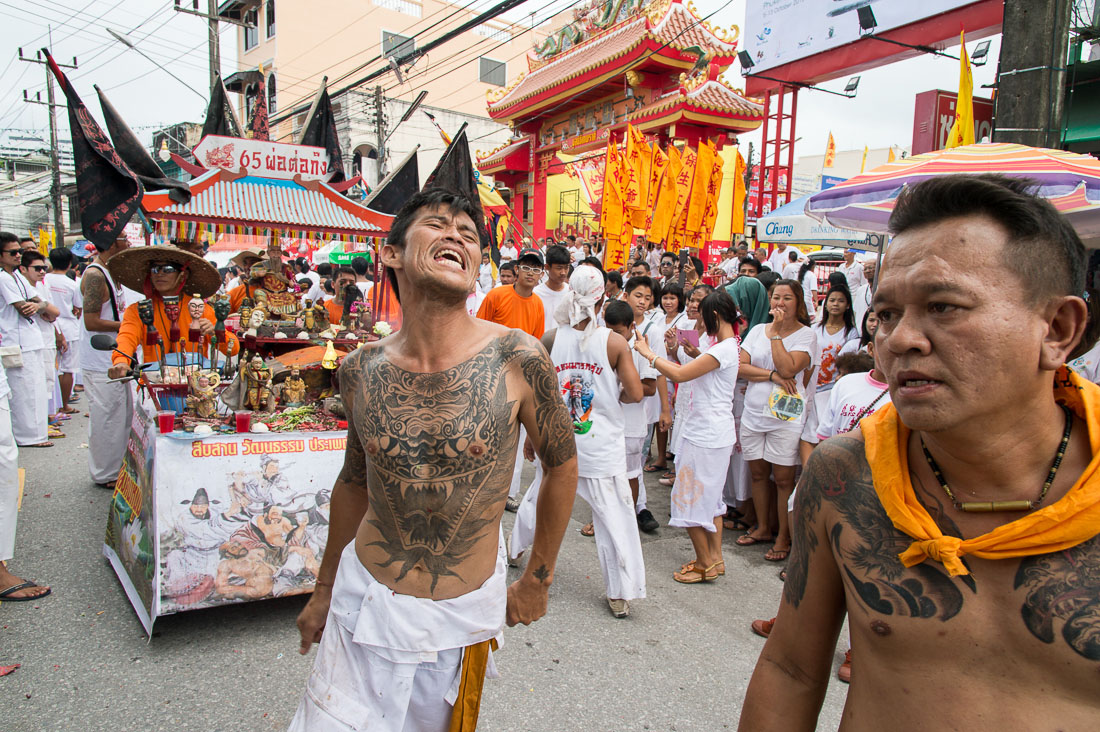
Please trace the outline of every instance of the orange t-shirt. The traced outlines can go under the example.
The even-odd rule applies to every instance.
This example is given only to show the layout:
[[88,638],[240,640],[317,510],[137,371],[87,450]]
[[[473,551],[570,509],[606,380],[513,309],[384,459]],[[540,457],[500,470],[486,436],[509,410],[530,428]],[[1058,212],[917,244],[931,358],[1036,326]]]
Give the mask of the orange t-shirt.
[[[117,349],[125,354],[136,355],[137,348],[145,344],[146,326],[142,323],[135,303],[130,305],[125,309],[117,336]],[[162,298],[156,297],[154,301],[154,326],[160,335],[165,353],[173,353],[180,350],[179,343],[169,343],[170,323],[165,312]],[[198,350],[198,344],[188,341],[191,318],[188,305],[192,298],[188,295],[181,295],[180,314],[178,322],[184,351],[191,352]],[[229,355],[237,354],[239,347],[239,340],[227,330],[223,342],[218,343],[218,350]],[[204,317],[212,323],[216,320],[212,307],[204,303]],[[119,353],[112,352],[112,364],[128,364],[126,357]],[[202,352],[207,354],[212,339],[208,336],[203,338]],[[144,356],[149,362],[157,356],[147,352]]]
[[540,339],[544,332],[544,307],[541,299],[535,294],[525,298],[519,295],[511,285],[494,287],[485,297],[476,317],[521,330]]
[[329,299],[323,303],[329,315],[329,320],[330,324],[340,324],[343,316],[344,306],[335,302],[335,299]]
[[257,288],[253,287],[246,283],[238,286],[230,290],[228,294],[230,303],[230,312],[235,314],[240,312],[241,305],[245,297],[250,297],[255,300],[253,293]]

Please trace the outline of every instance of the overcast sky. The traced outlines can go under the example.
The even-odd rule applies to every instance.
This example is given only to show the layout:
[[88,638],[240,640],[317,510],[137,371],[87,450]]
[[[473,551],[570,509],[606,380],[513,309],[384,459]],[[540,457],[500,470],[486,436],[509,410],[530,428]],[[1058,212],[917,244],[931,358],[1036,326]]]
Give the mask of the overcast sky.
[[[100,110],[91,84],[98,84],[143,139],[150,139],[154,128],[182,121],[202,121],[208,89],[206,24],[199,18],[175,12],[169,0],[0,0],[0,21],[4,22],[7,55],[0,55],[0,128],[47,129],[46,108],[22,103],[22,91],[44,91],[44,68],[16,60],[18,45],[29,55],[47,42],[50,25],[55,58],[68,63],[76,54],[80,68],[69,73],[75,87],[97,118]],[[911,144],[914,97],[918,92],[938,88],[957,91],[959,62],[942,57],[921,57],[863,73],[857,97],[851,100],[812,91],[799,92],[796,156],[822,154],[828,133],[832,131],[839,150]],[[744,29],[745,3],[757,0],[695,0],[701,15],[714,14],[710,22],[725,27],[736,23]],[[143,51],[174,72],[199,95],[108,35],[106,26],[128,34]],[[236,71],[236,34],[225,24],[222,34],[222,73]],[[978,87],[993,80],[1000,37],[994,38],[988,66],[975,70],[975,96],[989,95]],[[541,15],[575,4],[572,0],[560,0],[549,7],[544,0],[533,0],[515,11],[522,16],[537,8]],[[734,87],[744,86],[736,64],[725,76]],[[824,85],[837,91],[843,90],[845,78]],[[743,143],[752,140],[759,150],[759,133],[742,136]],[[494,0],[475,0],[473,9],[488,7]],[[58,116],[63,130],[67,130],[67,120],[64,114]]]

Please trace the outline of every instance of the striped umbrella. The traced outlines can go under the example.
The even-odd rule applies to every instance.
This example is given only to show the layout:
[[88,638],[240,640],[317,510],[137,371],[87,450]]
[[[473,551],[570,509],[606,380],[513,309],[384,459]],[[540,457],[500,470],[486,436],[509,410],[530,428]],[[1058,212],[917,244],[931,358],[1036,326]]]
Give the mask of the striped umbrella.
[[1037,148],[1007,143],[980,143],[946,150],[940,150],[896,160],[859,175],[811,196],[806,204],[805,213],[839,228],[884,233],[896,199],[905,187],[939,175],[994,173],[1033,179],[1038,183],[1037,194],[1047,199],[1068,218],[1087,245],[1100,249],[1100,161],[1093,157],[1060,150]]

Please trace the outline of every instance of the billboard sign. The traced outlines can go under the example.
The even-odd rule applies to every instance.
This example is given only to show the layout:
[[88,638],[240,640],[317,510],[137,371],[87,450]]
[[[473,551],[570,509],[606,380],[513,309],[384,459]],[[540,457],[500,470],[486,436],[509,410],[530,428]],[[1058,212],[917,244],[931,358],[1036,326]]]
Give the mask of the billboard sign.
[[193,151],[196,161],[208,168],[219,168],[235,172],[242,169],[249,175],[268,178],[292,180],[298,175],[303,180],[329,180],[335,172],[330,167],[329,156],[325,148],[256,140],[208,135],[202,139]]
[[[915,155],[945,148],[948,135],[955,120],[957,93],[940,90],[930,90],[916,95],[911,155]],[[994,107],[992,99],[974,97],[973,101],[974,111],[975,131],[974,140],[979,143],[983,138],[992,136]]]
[[924,0],[918,3],[878,0],[749,0],[746,9],[746,30],[742,42],[754,62],[752,73],[764,73],[770,69],[834,49],[859,40],[861,32],[857,14],[859,7],[872,7],[877,23],[876,32],[888,31],[972,4],[975,0]]

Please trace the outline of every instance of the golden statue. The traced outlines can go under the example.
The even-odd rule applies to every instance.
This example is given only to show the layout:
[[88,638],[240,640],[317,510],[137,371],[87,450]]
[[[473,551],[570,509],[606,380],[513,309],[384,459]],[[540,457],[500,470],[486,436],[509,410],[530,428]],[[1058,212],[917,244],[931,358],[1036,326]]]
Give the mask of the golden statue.
[[221,382],[220,377],[214,370],[196,370],[188,376],[189,392],[185,399],[187,409],[199,418],[210,419],[216,417],[218,412],[216,388]]
[[292,368],[290,376],[283,383],[282,390],[280,394],[282,404],[285,406],[300,406],[305,400],[306,385],[300,374],[300,368],[296,366]]
[[246,384],[246,388],[244,404],[245,408],[257,411],[270,411],[271,405],[271,372],[264,362],[263,358],[257,355],[253,357],[243,371],[242,376]]

